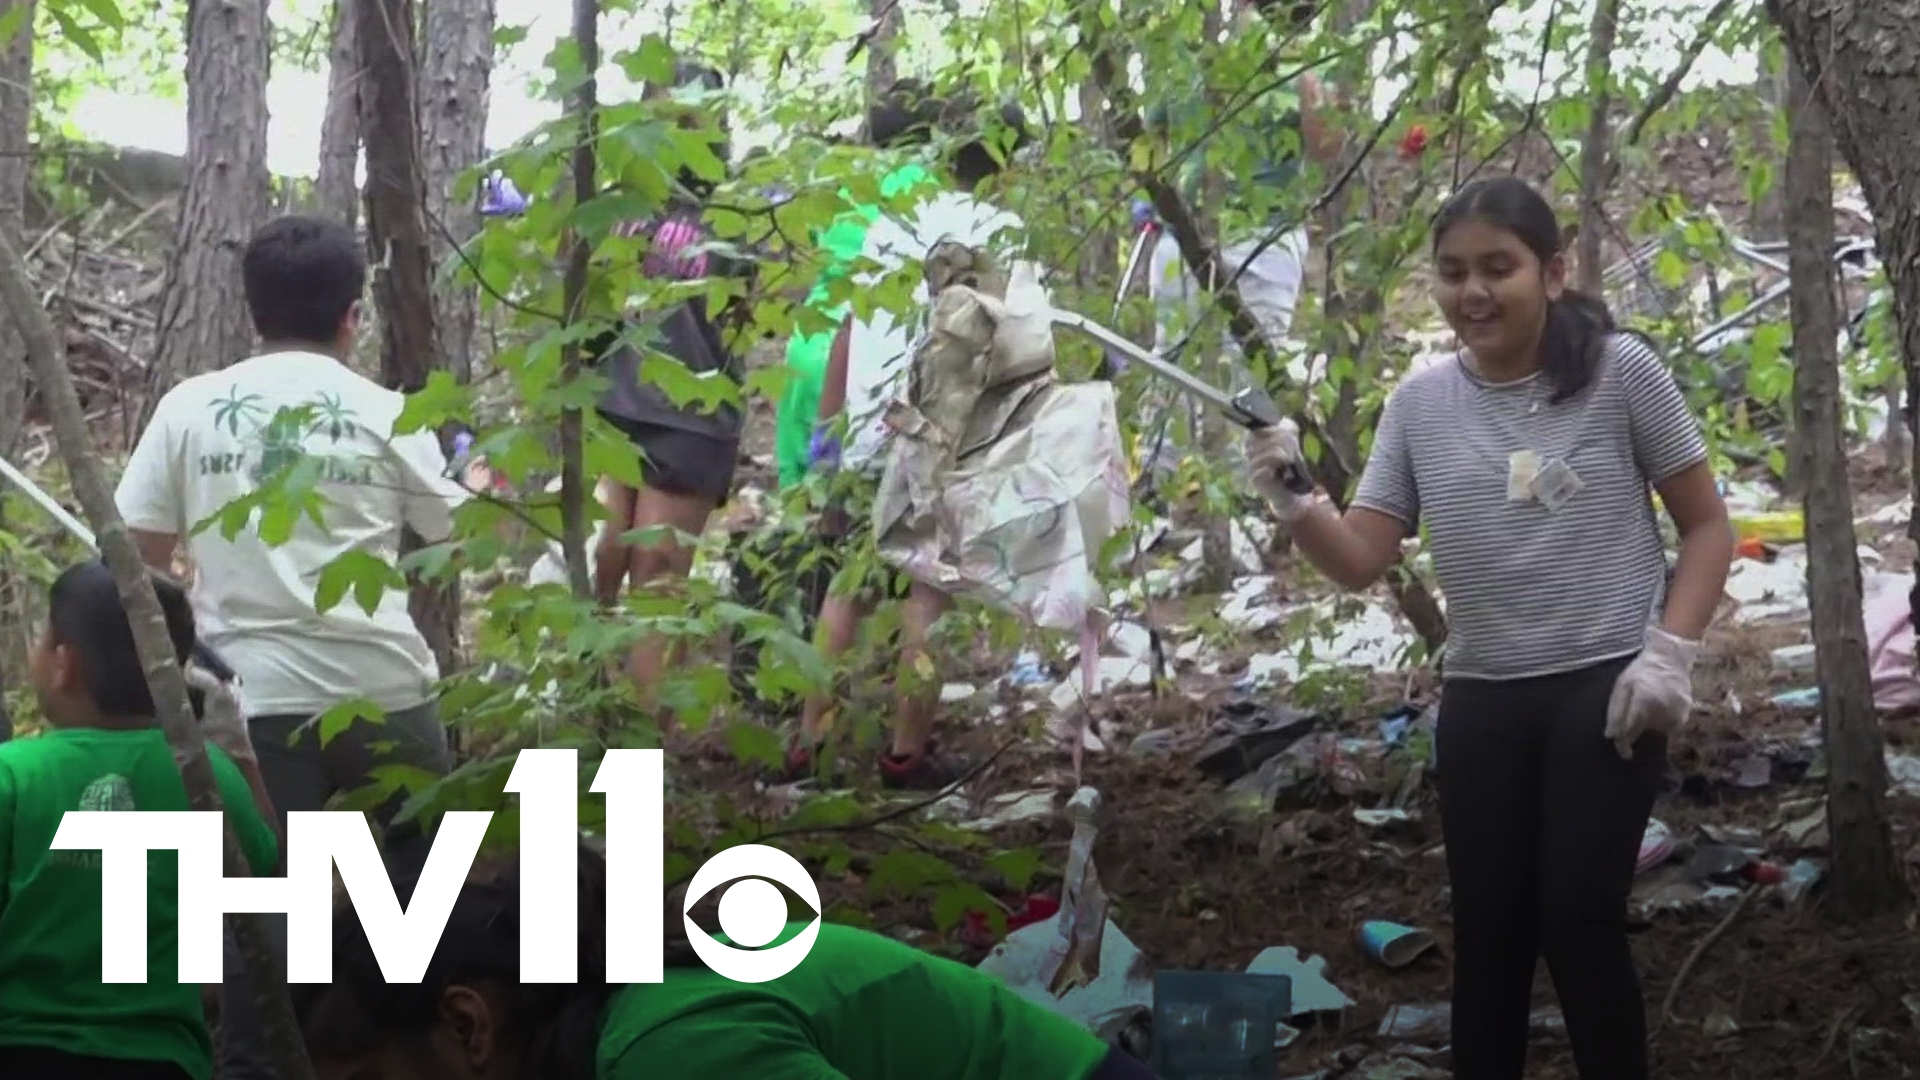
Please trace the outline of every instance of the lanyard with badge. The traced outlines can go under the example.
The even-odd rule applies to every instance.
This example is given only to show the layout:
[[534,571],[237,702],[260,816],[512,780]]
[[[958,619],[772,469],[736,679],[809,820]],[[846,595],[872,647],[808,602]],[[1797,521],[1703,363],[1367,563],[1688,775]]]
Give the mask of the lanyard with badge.
[[[1586,417],[1582,416],[1561,453],[1550,453],[1537,449],[1514,450],[1507,454],[1507,499],[1516,504],[1537,503],[1551,512],[1560,511],[1585,485],[1567,461],[1584,434]],[[1544,403],[1539,399],[1537,383],[1528,389],[1533,398],[1527,410],[1528,417],[1537,417]],[[1537,424],[1533,430],[1524,433],[1520,441],[1538,445],[1543,441],[1532,437],[1538,433]],[[1467,361],[1463,354],[1459,359],[1464,365]]]

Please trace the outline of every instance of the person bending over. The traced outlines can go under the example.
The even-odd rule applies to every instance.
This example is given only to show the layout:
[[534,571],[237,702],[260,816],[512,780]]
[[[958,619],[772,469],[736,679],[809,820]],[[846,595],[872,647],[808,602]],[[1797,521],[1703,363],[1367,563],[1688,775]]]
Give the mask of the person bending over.
[[[1154,1080],[1148,1068],[1064,1018],[1021,998],[989,975],[863,930],[823,923],[810,954],[794,971],[763,984],[738,984],[705,969],[684,942],[667,942],[665,982],[619,986],[605,982],[605,867],[599,856],[582,849],[579,889],[579,976],[576,983],[525,985],[519,981],[520,887],[517,870],[469,881],[460,893],[425,976],[419,983],[388,983],[354,911],[343,907],[336,917],[332,984],[292,986],[302,1031],[319,1080],[769,1080]],[[787,940],[803,927],[791,924],[778,940]]]
[[[1303,463],[1296,433],[1286,425],[1250,436],[1251,476],[1315,567],[1349,590],[1367,587],[1399,559],[1401,542],[1424,523],[1451,623],[1437,729],[1438,784],[1455,928],[1451,1048],[1457,1080],[1521,1080],[1527,1049],[1527,1015],[1537,959],[1543,954],[1564,1008],[1579,1074],[1585,1080],[1645,1080],[1648,1073],[1644,1004],[1625,931],[1625,912],[1641,840],[1664,775],[1668,734],[1689,717],[1694,659],[1724,586],[1735,543],[1698,426],[1670,372],[1644,338],[1618,330],[1604,303],[1567,288],[1558,224],[1546,200],[1521,180],[1501,178],[1473,182],[1451,198],[1434,223],[1435,300],[1461,344],[1453,359],[1407,377],[1385,404],[1361,481],[1345,515],[1280,483],[1283,470]],[[1682,539],[1671,581],[1648,487],[1656,488]]]
[[[0,1076],[10,1080],[206,1080],[213,1074],[213,1052],[199,986],[177,979],[178,861],[172,852],[151,855],[146,884],[148,982],[109,984],[102,982],[102,866],[100,852],[50,849],[67,811],[189,811],[186,787],[156,713],[113,573],[96,559],[69,568],[54,581],[49,594],[49,620],[29,657],[28,676],[50,729],[0,746]],[[279,849],[258,767],[236,710],[229,710],[217,733],[210,715],[208,758],[227,816],[255,875],[274,873]],[[154,585],[177,659],[184,664],[196,640],[189,600],[178,586],[156,577]],[[221,694],[217,688],[208,690],[210,706]]]

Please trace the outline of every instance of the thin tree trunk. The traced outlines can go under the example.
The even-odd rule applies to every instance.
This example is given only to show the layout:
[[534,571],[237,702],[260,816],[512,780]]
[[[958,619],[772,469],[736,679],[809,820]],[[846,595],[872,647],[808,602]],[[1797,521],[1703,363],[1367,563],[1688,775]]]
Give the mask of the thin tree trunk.
[[[63,344],[32,288],[20,250],[8,237],[0,236],[0,303],[24,339],[26,353],[76,497],[95,532],[100,549],[113,572],[134,633],[136,650],[161,723],[181,772],[193,811],[220,812],[223,808],[206,750],[188,699],[186,683],[147,570],[117,510],[96,449],[92,446],[80,402],[65,361]],[[269,1054],[278,1075],[286,1080],[311,1080],[314,1076],[288,994],[283,963],[269,943],[260,914],[243,913],[226,915],[251,977]],[[229,822],[224,832],[224,872],[229,878],[252,876]]]
[[1576,287],[1596,297],[1602,289],[1606,191],[1610,173],[1609,169],[1612,53],[1615,46],[1620,0],[1596,0],[1589,36],[1589,46],[1585,67],[1590,96],[1588,127],[1581,144],[1581,203],[1576,262]]
[[360,155],[360,120],[358,99],[362,69],[354,35],[354,20],[351,9],[352,0],[334,0],[330,34],[328,91],[321,129],[315,197],[320,212],[353,227],[358,220],[359,198],[357,175]]
[[1905,889],[1893,851],[1886,807],[1885,745],[1873,700],[1862,610],[1862,581],[1857,557],[1836,341],[1839,325],[1833,262],[1832,139],[1819,104],[1795,63],[1788,74],[1788,104],[1792,125],[1783,186],[1783,211],[1789,243],[1790,303],[1793,338],[1795,418],[1809,457],[1804,508],[1808,545],[1808,582],[1823,719],[1829,760],[1828,819],[1833,855],[1832,910],[1844,918],[1865,919],[1900,906]]
[[[1920,122],[1920,0],[1767,0],[1767,10],[1780,28],[1790,54],[1819,96],[1836,144],[1862,188],[1873,215],[1877,246],[1891,286],[1906,381],[1905,399],[1910,451],[1920,457],[1920,438],[1913,438],[1920,402],[1920,206],[1911,195],[1920,188],[1920,145],[1910,136]],[[1908,536],[1920,543],[1920,514],[1914,514],[1908,525]],[[1920,483],[1920,468],[1909,466],[1909,482]]]
[[[382,332],[381,381],[389,388],[409,393],[422,389],[437,362],[431,251],[423,210],[425,193],[415,97],[414,11],[411,0],[355,0],[355,33],[365,81],[360,97],[362,130],[367,154],[366,225],[373,272],[373,294]],[[445,675],[459,668],[458,586],[416,582],[410,596],[410,612]],[[408,532],[403,539],[403,551],[418,548],[422,539]],[[448,433],[443,433],[443,449],[448,450]]]
[[[23,250],[24,214],[31,146],[34,3],[30,0],[13,0],[0,5],[0,12],[19,11],[19,24],[13,37],[0,48],[0,235],[16,250]],[[13,319],[0,326],[0,454],[10,459],[17,449],[24,419],[28,383],[23,340]],[[13,558],[0,559],[0,597],[11,598],[16,590],[31,587]],[[10,670],[21,671],[25,653],[11,647],[18,635],[11,635],[4,655]],[[0,695],[0,742],[11,738],[14,728],[4,698]],[[19,604],[8,604],[4,610],[21,611]]]
[[898,77],[895,42],[903,23],[900,7],[902,0],[868,0],[869,17],[873,20],[866,46],[866,68],[865,79],[868,104],[878,101],[883,93],[897,81]]
[[[419,77],[421,138],[425,177],[427,228],[436,267],[445,265],[456,241],[462,243],[479,231],[478,192],[470,187],[454,190],[462,173],[484,159],[495,20],[494,0],[427,0],[424,16],[424,52]],[[472,349],[477,317],[477,287],[444,278],[435,285],[435,322],[442,361],[462,383],[473,377]]]
[[155,355],[141,427],[161,394],[180,378],[220,368],[249,355],[255,338],[242,291],[239,256],[269,212],[270,177],[267,165],[269,26],[266,0],[189,0],[187,8],[188,175],[163,292]]
[[[598,29],[600,12],[598,0],[573,0],[573,36],[587,77],[578,85],[568,110],[577,127],[572,163],[575,208],[591,202],[597,195],[595,140],[597,136],[597,72],[599,64]],[[570,408],[561,412],[561,473],[562,548],[572,592],[584,601],[594,596],[586,555],[586,500],[589,494],[584,468],[583,419],[580,409]],[[565,316],[571,324],[582,321],[587,294],[591,239],[574,229],[567,238],[567,261],[563,286]],[[563,348],[564,379],[567,384],[578,378],[583,365],[580,342],[574,337]]]

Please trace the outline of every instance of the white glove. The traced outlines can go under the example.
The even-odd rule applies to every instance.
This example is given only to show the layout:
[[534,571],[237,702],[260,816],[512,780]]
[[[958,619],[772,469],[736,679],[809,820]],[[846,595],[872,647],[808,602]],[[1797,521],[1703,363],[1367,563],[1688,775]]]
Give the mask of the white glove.
[[1655,626],[1649,627],[1642,652],[1620,673],[1610,696],[1605,737],[1614,743],[1622,758],[1631,760],[1636,742],[1650,730],[1669,734],[1687,721],[1692,707],[1692,672],[1701,643],[1680,638]]
[[1291,419],[1282,419],[1277,425],[1250,430],[1246,447],[1251,481],[1257,492],[1265,498],[1283,523],[1290,524],[1299,519],[1312,506],[1311,497],[1294,492],[1285,485],[1285,478],[1290,471],[1305,472],[1306,466],[1299,440],[1298,427]]
[[199,730],[205,738],[236,760],[257,761],[245,714],[234,685],[220,681],[214,674],[196,666],[186,668],[186,679],[190,687],[201,690],[206,695]]

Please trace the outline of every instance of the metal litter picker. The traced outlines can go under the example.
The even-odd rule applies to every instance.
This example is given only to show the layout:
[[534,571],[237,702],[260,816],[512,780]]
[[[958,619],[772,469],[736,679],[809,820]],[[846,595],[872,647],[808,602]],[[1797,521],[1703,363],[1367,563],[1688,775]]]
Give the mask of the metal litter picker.
[[[1264,390],[1256,386],[1234,393],[1228,393],[1203,380],[1156,353],[1081,315],[1056,309],[1051,314],[1055,325],[1071,328],[1091,337],[1109,351],[1122,355],[1156,375],[1171,382],[1186,394],[1218,410],[1239,426],[1251,430],[1273,427],[1284,422],[1277,405]],[[1311,494],[1313,482],[1301,468],[1290,468],[1282,479],[1289,489],[1299,494]]]
[[[4,458],[0,458],[0,473],[43,509],[58,523],[92,552],[98,554],[97,538],[89,527],[71,514],[56,500]],[[237,677],[233,669],[208,646],[196,640],[192,654],[193,660],[224,683],[232,683]]]

